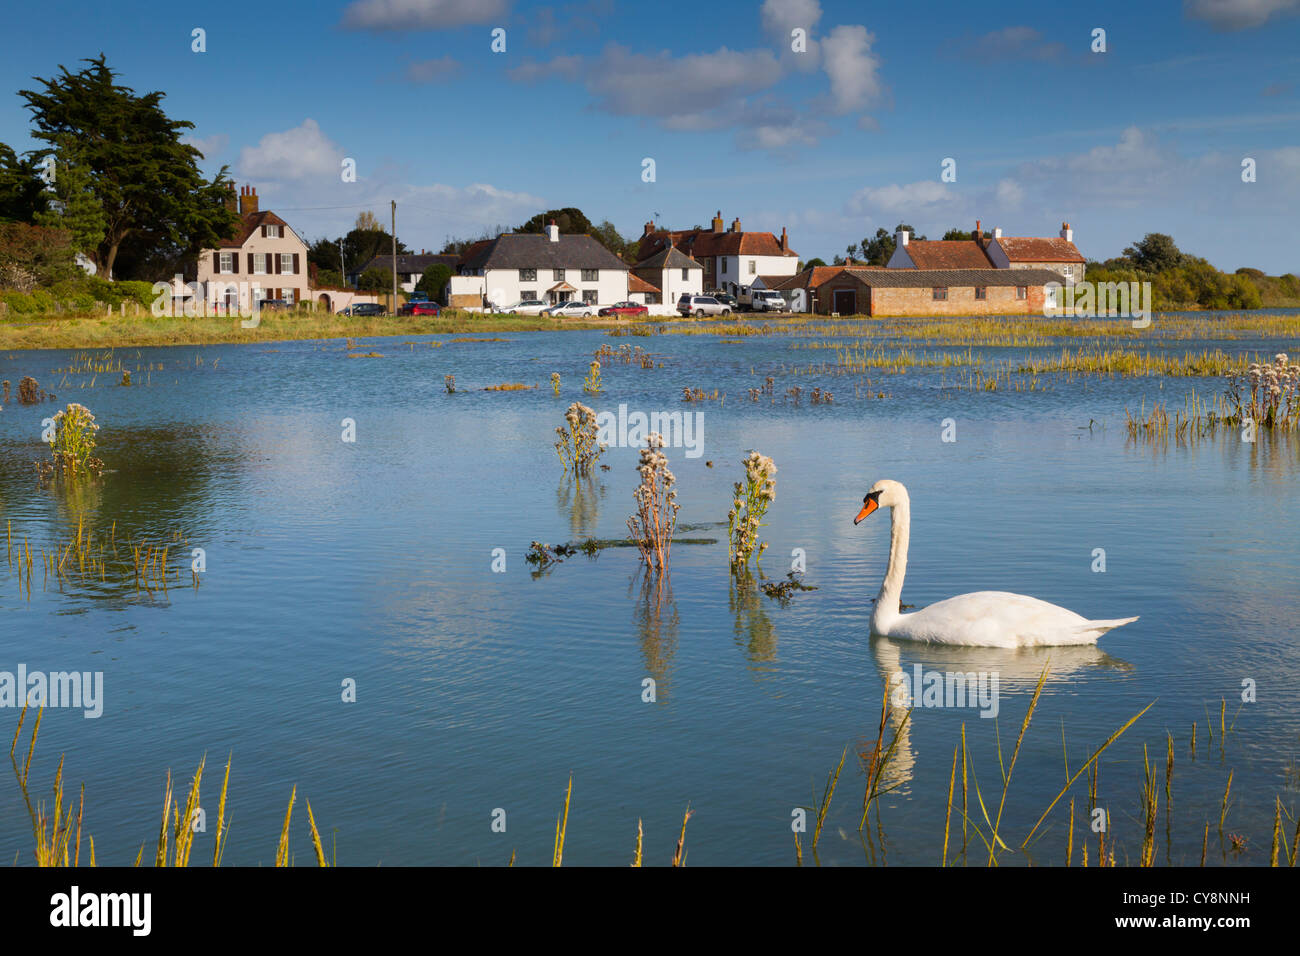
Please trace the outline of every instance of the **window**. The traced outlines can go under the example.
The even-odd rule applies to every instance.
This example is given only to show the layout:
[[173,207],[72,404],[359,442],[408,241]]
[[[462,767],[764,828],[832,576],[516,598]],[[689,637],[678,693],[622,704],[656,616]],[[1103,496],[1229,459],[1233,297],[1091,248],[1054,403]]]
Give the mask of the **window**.
[[520,291],[520,297],[521,301],[532,301],[537,300],[537,291],[534,289],[525,289]]
[[223,274],[230,274],[234,272],[234,254],[229,252],[221,252],[220,257],[219,271]]
[[932,298],[936,301],[946,301],[948,297],[948,289],[945,287],[935,287],[932,291]]
[[1063,273],[1064,277],[1068,279],[1072,279],[1074,275],[1074,267],[1070,265],[1063,266]]
[[280,256],[280,274],[294,274],[294,257],[292,253],[282,253]]
[[282,234],[281,231],[281,227],[277,225],[266,225],[264,228],[264,235],[268,238],[280,238]]
[[598,296],[597,291],[593,290],[584,290],[582,293],[582,301],[586,304],[596,304]]
[[537,277],[537,269],[520,269],[519,271],[519,281],[536,281]]
[[294,306],[294,289],[282,289],[282,297],[288,306]]
[[1017,300],[1023,300],[1027,299],[1028,287],[1022,286],[1017,287]]
[[751,259],[749,262],[749,266],[748,271],[750,275],[756,275],[756,260]]
[[689,279],[689,268],[682,268],[681,273],[681,277],[684,281]]
[[599,280],[599,270],[595,269],[581,269],[581,279],[585,282],[594,282]]
[[975,287],[975,300],[987,300],[987,287]]
[[265,275],[268,271],[268,255],[263,253],[254,254],[254,274]]
[[565,269],[554,269],[553,272],[553,280],[558,282],[559,281],[565,281]]

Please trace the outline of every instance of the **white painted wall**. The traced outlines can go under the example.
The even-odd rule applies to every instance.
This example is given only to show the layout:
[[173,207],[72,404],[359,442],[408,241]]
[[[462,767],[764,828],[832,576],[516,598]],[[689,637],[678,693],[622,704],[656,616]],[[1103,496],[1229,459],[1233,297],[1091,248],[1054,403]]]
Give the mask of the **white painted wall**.
[[757,276],[764,274],[786,276],[795,275],[798,271],[798,258],[794,256],[765,256],[742,255],[738,256],[717,256],[715,265],[719,286],[723,289],[729,291],[728,285],[750,285]]
[[490,304],[500,306],[509,305],[526,298],[536,298],[551,302],[548,290],[562,281],[578,290],[570,295],[570,299],[582,301],[584,292],[592,291],[596,293],[595,304],[606,305],[628,299],[628,271],[624,269],[600,269],[595,280],[582,278],[582,270],[566,267],[563,279],[557,279],[550,268],[537,268],[535,279],[520,280],[520,269],[488,269],[483,277],[453,277],[453,295],[456,291],[456,279],[476,278],[482,284],[476,290],[471,286],[464,288],[465,292],[485,290]]

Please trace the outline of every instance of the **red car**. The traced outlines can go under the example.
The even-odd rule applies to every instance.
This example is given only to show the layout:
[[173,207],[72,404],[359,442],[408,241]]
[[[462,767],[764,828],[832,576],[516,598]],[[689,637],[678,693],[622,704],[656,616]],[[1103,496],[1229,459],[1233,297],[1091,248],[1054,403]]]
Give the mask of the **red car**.
[[401,307],[400,314],[411,315],[431,315],[436,316],[440,314],[441,306],[434,302],[428,301],[419,301],[408,303]]
[[644,305],[629,301],[615,303],[610,306],[603,307],[598,310],[598,316],[644,315],[648,315],[648,308]]

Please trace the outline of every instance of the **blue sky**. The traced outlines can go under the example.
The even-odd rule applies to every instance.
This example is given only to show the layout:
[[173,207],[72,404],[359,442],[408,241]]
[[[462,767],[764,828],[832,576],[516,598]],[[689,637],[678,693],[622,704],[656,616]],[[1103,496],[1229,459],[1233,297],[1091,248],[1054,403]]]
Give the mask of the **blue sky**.
[[[951,225],[1001,227],[1007,235],[1054,235],[1066,219],[1084,256],[1104,260],[1149,231],[1169,232],[1183,248],[1230,270],[1245,265],[1300,274],[1300,0],[1195,0],[1149,3],[849,3],[815,0],[524,3],[516,0],[290,0],[181,7],[128,0],[99,5],[49,0],[10,6],[0,47],[0,139],[21,151],[32,148],[26,111],[15,91],[102,51],[129,87],[164,91],[170,116],[191,120],[209,172],[223,165],[308,238],[345,232],[363,209],[387,220],[389,199],[398,200],[398,232],[409,246],[438,249],[446,238],[519,223],[543,208],[574,205],[634,236],[650,217],[673,229],[706,223],[717,209],[748,229],[789,230],[792,247],[804,257],[830,258],[850,244],[903,220],[935,238]],[[956,182],[940,182],[943,159],[956,159]],[[1241,162],[1255,159],[1256,182],[1242,183]],[[356,160],[357,182],[342,181],[343,160]],[[1094,28],[1105,29],[1106,52],[1092,53]],[[206,30],[206,53],[192,51],[195,28]],[[505,53],[490,49],[496,28],[505,29]],[[806,30],[806,50],[791,50],[794,29]],[[641,179],[645,158],[654,159],[655,182]]]

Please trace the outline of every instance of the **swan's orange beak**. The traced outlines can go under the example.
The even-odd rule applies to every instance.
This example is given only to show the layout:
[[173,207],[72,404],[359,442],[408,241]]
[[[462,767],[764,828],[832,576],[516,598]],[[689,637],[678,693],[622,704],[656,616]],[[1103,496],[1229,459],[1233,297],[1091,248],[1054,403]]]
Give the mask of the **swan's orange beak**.
[[878,508],[877,500],[873,497],[869,497],[864,500],[864,505],[854,520],[855,525],[859,523],[867,517]]

